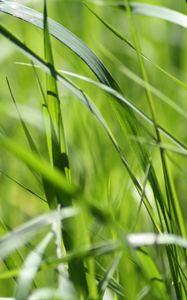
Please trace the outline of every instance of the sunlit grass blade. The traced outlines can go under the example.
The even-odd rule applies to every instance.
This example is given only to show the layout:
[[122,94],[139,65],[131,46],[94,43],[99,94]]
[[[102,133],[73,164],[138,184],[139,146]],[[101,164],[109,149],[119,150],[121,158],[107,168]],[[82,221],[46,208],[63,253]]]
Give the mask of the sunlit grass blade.
[[33,251],[28,254],[27,258],[26,258],[17,281],[16,296],[16,300],[24,300],[28,298],[33,282],[33,281],[42,262],[44,253],[49,244],[54,236],[53,232],[49,232],[45,237]]
[[31,220],[17,228],[0,239],[0,257],[3,258],[7,257],[8,255],[25,244],[32,237],[37,233],[47,226],[52,225],[54,221],[61,220],[75,216],[78,212],[78,210],[74,208],[67,208],[60,211],[54,211],[40,216]]
[[[187,28],[187,19],[186,15],[171,9],[157,5],[152,5],[145,3],[130,2],[130,6],[132,13],[147,16],[159,18],[181,26],[185,28]],[[85,3],[92,3],[98,5],[116,7],[122,9],[127,9],[127,4],[123,1],[118,1],[114,2],[110,1],[94,0],[85,0]]]
[[[129,246],[131,248],[135,250],[142,247],[148,247],[157,245],[159,246],[170,245],[174,245],[180,248],[187,249],[187,239],[180,236],[165,233],[161,234],[157,234],[150,232],[149,233],[145,232],[146,233],[134,233],[123,236],[123,240],[111,240],[89,246],[90,247],[83,247],[78,250],[69,253],[61,258],[62,259],[53,258],[49,261],[43,263],[41,267],[41,272],[49,268],[55,268],[60,263],[66,263],[77,258],[88,259],[91,257],[98,257],[115,253],[123,251]],[[0,278],[4,278],[3,273]],[[15,271],[14,275],[19,271]],[[7,273],[5,274],[6,278],[8,275]]]

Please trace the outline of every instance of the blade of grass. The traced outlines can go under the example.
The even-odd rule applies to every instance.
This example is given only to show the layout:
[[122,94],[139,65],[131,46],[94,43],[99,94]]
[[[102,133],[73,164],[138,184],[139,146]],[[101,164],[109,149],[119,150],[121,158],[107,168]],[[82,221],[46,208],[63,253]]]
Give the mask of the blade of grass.
[[72,208],[64,208],[63,210],[59,211],[55,211],[42,215],[31,220],[15,229],[0,239],[0,257],[3,258],[7,257],[8,255],[17,249],[25,244],[33,236],[38,232],[47,226],[51,225],[54,221],[59,220],[63,220],[67,218],[70,218],[74,216],[78,213],[78,209]]
[[15,98],[12,91],[9,80],[8,79],[7,77],[6,79],[8,87],[12,100],[14,104],[20,120],[20,122],[24,131],[26,137],[30,146],[31,150],[36,153],[38,153],[38,151],[35,143],[22,117],[20,112]]
[[18,278],[16,292],[16,300],[24,300],[28,298],[33,282],[39,268],[40,268],[43,258],[44,253],[49,244],[54,236],[53,232],[49,232],[45,237],[34,250],[30,252],[25,261],[21,270],[20,274]]
[[107,272],[106,271],[104,277],[99,283],[99,287],[98,287],[100,299],[103,299],[103,297],[107,287],[108,287],[109,283],[113,276],[118,266],[118,264],[119,264],[122,257],[122,253],[121,253],[115,257],[108,269]]
[[[187,28],[187,16],[181,13],[171,9],[157,5],[148,4],[146,3],[130,2],[130,8],[132,12],[132,13],[147,16],[159,18],[181,26],[185,28]],[[100,1],[91,0],[87,0],[83,2],[85,2],[94,4],[98,5],[116,7],[118,8],[127,10],[127,4],[123,1],[115,1],[117,2],[106,1],[98,0]]]

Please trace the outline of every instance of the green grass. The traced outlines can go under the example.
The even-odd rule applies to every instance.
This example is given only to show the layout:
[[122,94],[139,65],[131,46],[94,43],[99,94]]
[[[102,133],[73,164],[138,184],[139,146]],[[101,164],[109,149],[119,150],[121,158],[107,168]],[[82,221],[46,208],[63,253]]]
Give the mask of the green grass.
[[173,299],[187,299],[187,257],[186,216],[187,212],[186,197],[187,192],[186,177],[187,136],[186,129],[187,108],[185,99],[187,95],[186,72],[186,36],[187,22],[185,1],[164,1],[134,2],[129,0],[117,1],[59,1],[22,1],[16,2],[5,0],[0,2],[1,81],[0,106],[0,198],[1,202],[0,219],[0,299],[34,300],[53,299],[72,300]]

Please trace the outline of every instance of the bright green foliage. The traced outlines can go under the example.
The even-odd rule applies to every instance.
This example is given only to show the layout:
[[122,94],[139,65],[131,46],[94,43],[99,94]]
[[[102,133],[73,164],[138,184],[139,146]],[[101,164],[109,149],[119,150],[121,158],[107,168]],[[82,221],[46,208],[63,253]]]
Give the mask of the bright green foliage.
[[135,2],[128,0],[119,1],[97,0],[63,0],[14,1],[2,0],[0,4],[1,79],[0,108],[0,198],[1,202],[0,223],[0,296],[19,300],[30,299],[92,300],[153,299],[187,299],[187,276],[186,197],[187,193],[186,176],[187,137],[186,130],[187,108],[185,99],[187,95],[186,72],[187,63],[186,50],[187,19],[185,3],[168,0],[163,3],[159,1]]

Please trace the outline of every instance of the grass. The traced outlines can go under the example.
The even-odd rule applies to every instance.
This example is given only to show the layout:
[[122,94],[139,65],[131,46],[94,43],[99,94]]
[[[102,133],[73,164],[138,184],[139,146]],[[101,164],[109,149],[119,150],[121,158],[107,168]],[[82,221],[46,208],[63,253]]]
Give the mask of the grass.
[[163,5],[160,1],[148,3],[125,0],[121,1],[29,1],[24,4],[5,0],[0,3],[1,19],[0,28],[2,55],[0,59],[1,68],[0,141],[1,156],[0,165],[1,201],[0,224],[0,299],[34,300],[41,299],[83,300],[162,299],[186,299],[187,291],[186,280],[187,276],[186,199],[186,157],[187,153],[186,118],[186,26],[186,1],[178,3],[169,0]]

